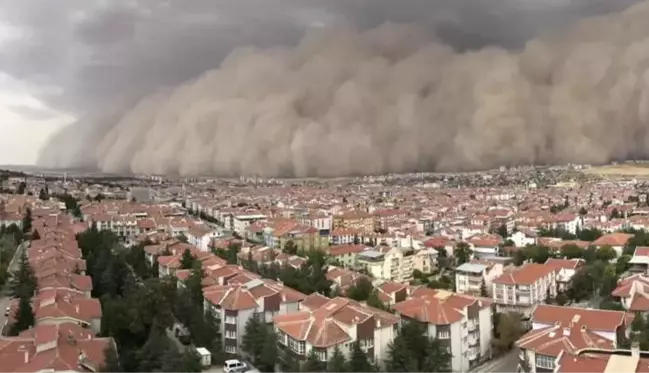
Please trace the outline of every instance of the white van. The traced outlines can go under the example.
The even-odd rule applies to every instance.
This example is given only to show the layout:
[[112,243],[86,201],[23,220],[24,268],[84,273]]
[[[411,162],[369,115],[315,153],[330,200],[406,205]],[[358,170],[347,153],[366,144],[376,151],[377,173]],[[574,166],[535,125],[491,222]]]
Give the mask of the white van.
[[238,373],[245,372],[247,369],[247,365],[244,363],[240,361],[235,359],[230,359],[232,360],[226,360],[224,363],[224,373]]

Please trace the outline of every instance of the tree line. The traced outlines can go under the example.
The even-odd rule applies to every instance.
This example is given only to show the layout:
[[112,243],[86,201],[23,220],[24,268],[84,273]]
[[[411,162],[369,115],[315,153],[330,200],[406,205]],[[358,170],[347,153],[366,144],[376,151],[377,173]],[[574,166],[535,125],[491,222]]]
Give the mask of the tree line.
[[110,231],[98,231],[94,225],[90,229],[78,235],[77,239],[87,266],[87,271],[93,281],[93,297],[99,298],[102,305],[102,319],[100,336],[113,337],[117,346],[117,351],[105,350],[105,364],[101,370],[107,372],[134,372],[149,371],[172,372],[176,371],[195,372],[201,371],[200,359],[191,349],[181,354],[176,343],[167,336],[166,332],[176,324],[173,310],[179,300],[175,282],[172,278],[164,279],[152,276],[152,268],[142,266],[145,261],[143,249],[131,253],[119,245],[117,237]]

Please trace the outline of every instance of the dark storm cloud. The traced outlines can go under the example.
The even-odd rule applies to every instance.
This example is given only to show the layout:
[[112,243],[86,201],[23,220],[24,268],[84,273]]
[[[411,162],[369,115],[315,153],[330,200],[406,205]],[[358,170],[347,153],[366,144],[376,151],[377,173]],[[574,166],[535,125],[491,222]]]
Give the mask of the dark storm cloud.
[[[632,89],[630,79],[639,79],[643,65],[637,44],[638,17],[627,14],[586,22],[582,29],[573,27],[580,18],[620,11],[637,0],[178,0],[172,1],[0,0],[0,22],[9,24],[24,35],[0,50],[0,70],[43,87],[40,97],[85,118],[53,139],[42,158],[57,166],[80,162],[111,171],[206,173],[314,174],[323,175],[427,169],[466,169],[504,163],[598,160],[624,153],[627,137],[634,138],[648,108],[610,108],[604,98],[636,105],[645,93],[639,85]],[[582,132],[612,118],[630,124],[614,145],[595,155],[588,145],[600,146],[602,132],[586,138]],[[581,97],[568,106],[572,93],[586,91],[599,79],[609,59],[619,73],[604,80],[611,93],[591,89],[592,97]],[[588,61],[591,69],[570,81],[567,74]],[[562,37],[525,43],[545,31]],[[642,118],[618,117],[618,113],[637,113]],[[321,33],[306,30],[320,25],[329,31]],[[379,26],[387,22],[415,24],[413,28],[391,24]],[[247,45],[268,48],[231,50]],[[255,149],[241,158],[242,148]],[[578,147],[568,142],[580,138]],[[508,139],[516,135],[528,141]],[[601,30],[611,26],[610,35]]]

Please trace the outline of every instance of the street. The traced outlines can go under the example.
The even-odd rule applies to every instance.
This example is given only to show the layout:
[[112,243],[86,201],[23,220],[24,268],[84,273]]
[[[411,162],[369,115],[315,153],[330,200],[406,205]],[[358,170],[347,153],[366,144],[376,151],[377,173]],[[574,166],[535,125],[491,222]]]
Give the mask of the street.
[[507,354],[495,359],[488,362],[472,370],[472,372],[493,372],[497,373],[504,372],[516,372],[518,365],[518,349],[515,348]]

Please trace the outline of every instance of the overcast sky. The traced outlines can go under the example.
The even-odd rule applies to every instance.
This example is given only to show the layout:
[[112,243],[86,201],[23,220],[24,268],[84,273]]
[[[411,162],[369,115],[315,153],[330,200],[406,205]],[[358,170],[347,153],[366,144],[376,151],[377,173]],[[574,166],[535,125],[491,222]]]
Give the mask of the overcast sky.
[[38,149],[52,131],[79,116],[127,101],[162,86],[178,84],[214,67],[236,46],[251,44],[261,46],[295,44],[307,27],[334,27],[338,24],[351,24],[362,29],[373,27],[387,21],[420,23],[459,49],[495,44],[514,49],[541,32],[566,26],[578,18],[622,9],[638,0],[268,0],[0,0],[0,134],[0,164],[30,164],[35,161]]

